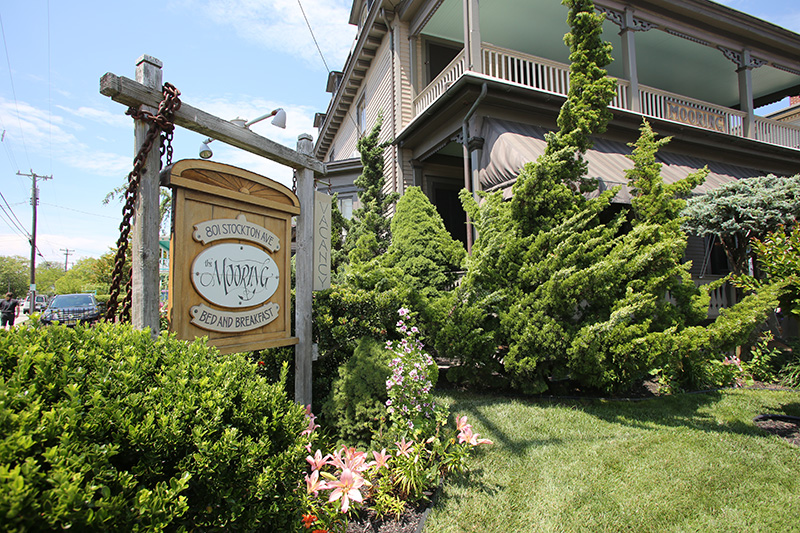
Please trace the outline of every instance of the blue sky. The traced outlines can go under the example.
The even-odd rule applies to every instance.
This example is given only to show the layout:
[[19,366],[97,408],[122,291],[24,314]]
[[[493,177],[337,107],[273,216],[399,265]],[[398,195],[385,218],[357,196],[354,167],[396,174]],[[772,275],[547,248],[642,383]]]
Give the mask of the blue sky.
[[[28,240],[10,219],[16,217],[24,231],[31,231],[31,179],[16,174],[52,175],[53,179],[39,182],[40,197],[36,244],[44,259],[64,263],[66,250],[70,250],[69,264],[82,257],[96,257],[108,251],[117,239],[121,208],[120,203],[102,204],[108,192],[124,184],[133,158],[133,127],[124,107],[99,94],[99,79],[106,71],[133,79],[136,60],[145,53],[163,61],[164,79],[179,88],[186,103],[226,119],[252,119],[280,106],[288,112],[287,129],[281,130],[264,121],[251,129],[293,149],[301,132],[315,135],[313,113],[325,111],[330,97],[325,91],[328,70],[341,70],[354,39],[356,29],[348,24],[350,0],[140,0],[135,3],[91,0],[7,0],[0,4],[3,34],[3,55],[0,59],[0,128],[3,132],[0,159],[0,191],[13,211],[0,199],[0,255],[30,255]],[[730,0],[719,2],[800,33],[800,3],[796,0]],[[255,171],[289,185],[292,171],[220,143],[213,143],[214,159]],[[202,136],[184,129],[175,130],[174,159],[195,158]],[[301,2],[328,67],[323,62],[301,12]]]

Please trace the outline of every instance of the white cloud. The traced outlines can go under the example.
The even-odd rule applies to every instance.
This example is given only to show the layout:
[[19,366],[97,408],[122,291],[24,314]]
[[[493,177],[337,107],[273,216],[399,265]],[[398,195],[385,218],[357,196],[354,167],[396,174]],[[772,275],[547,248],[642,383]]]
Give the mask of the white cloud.
[[125,127],[130,128],[132,123],[131,118],[121,112],[113,113],[105,110],[87,107],[81,107],[74,109],[58,105],[57,108],[76,117],[83,119],[87,119],[102,124],[118,127]]
[[[30,156],[38,153],[62,162],[73,168],[102,176],[118,176],[125,173],[127,168],[131,166],[131,158],[105,151],[96,149],[81,141],[72,131],[85,131],[89,128],[78,122],[67,120],[62,116],[38,108],[23,101],[13,102],[0,97],[0,120],[8,128],[4,141],[12,143],[15,151],[24,151]],[[57,105],[57,108],[92,121],[107,124],[116,122],[110,113],[88,108],[80,108],[75,112]],[[130,118],[121,115],[122,119],[130,126]],[[20,161],[21,153],[17,153],[17,160]]]
[[314,68],[320,68],[322,63],[311,33],[303,16],[304,11],[329,68],[334,71],[344,65],[357,29],[348,23],[351,2],[344,0],[303,0],[301,9],[298,0],[184,0],[178,3],[185,9],[189,8],[202,13],[212,22],[232,28],[242,38],[271,50],[301,58]]

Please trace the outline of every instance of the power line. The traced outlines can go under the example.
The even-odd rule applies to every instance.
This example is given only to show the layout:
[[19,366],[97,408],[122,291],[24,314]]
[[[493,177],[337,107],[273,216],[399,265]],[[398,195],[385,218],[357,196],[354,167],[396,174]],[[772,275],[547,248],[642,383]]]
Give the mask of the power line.
[[17,111],[17,119],[20,129],[20,134],[23,146],[29,166],[30,166],[30,161],[24,137],[23,129],[21,124],[20,113],[13,79],[11,66],[7,43],[4,28],[2,21],[2,16],[0,16],[0,31],[2,34],[9,73],[9,78],[16,109]]
[[[30,235],[24,227],[22,223],[16,215],[13,209],[6,199],[4,195],[0,191],[0,197],[3,201],[6,207],[0,205],[0,209],[4,212],[9,219],[12,224],[21,231],[21,235],[30,240]],[[8,212],[5,210],[7,206]],[[13,215],[13,219],[11,218]]]
[[106,218],[117,221],[119,217],[115,217],[93,213],[76,209],[49,203],[41,203],[44,205],[61,209],[68,210],[84,214],[99,217]]
[[326,69],[329,74],[331,72],[330,68],[329,68],[319,45],[309,21],[302,5],[301,0],[297,0],[302,14],[305,21],[311,34],[314,43],[316,47]]

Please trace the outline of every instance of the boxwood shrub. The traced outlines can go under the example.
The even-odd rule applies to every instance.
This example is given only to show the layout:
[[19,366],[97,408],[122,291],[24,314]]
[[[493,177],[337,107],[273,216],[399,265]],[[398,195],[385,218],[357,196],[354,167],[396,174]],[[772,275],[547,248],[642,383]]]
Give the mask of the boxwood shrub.
[[299,435],[306,425],[303,408],[286,398],[283,383],[269,383],[255,373],[255,365],[238,354],[223,356],[200,340],[190,345],[163,334],[153,341],[149,332],[135,331],[126,326],[103,324],[93,328],[38,327],[34,318],[31,325],[0,333],[0,522],[6,531],[76,530],[166,531],[293,531],[299,523],[297,488],[304,469],[305,443]]

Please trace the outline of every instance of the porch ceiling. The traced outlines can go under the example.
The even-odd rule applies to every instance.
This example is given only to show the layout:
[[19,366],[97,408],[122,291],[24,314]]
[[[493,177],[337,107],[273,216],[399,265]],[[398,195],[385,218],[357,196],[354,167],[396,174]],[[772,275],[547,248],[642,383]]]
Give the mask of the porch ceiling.
[[[739,107],[737,66],[725,57],[717,48],[692,41],[657,29],[635,33],[639,83],[645,85],[728,107]],[[568,64],[568,50],[562,38],[569,29],[566,23],[567,9],[557,0],[489,0],[480,3],[480,22],[481,40],[497,46]],[[753,70],[754,99],[761,105],[776,101],[785,96],[784,91],[800,85],[800,76],[766,65]],[[421,35],[463,43],[463,0],[445,0],[422,30]],[[612,44],[614,61],[608,68],[609,75],[622,78],[622,57],[619,27],[607,20],[604,24],[604,38]]]

